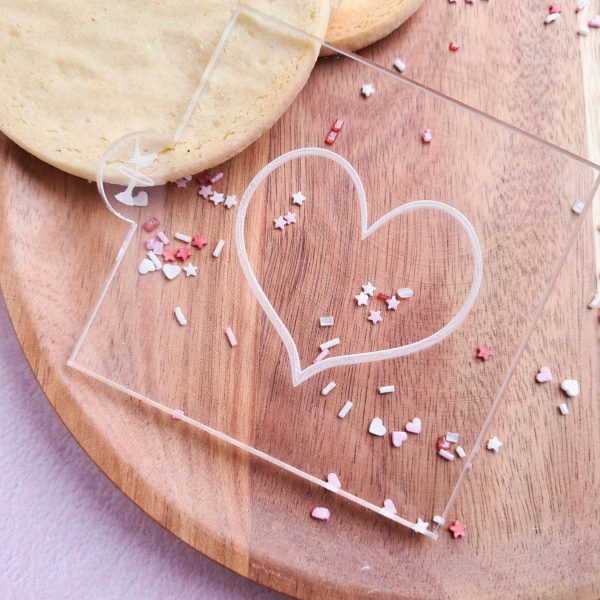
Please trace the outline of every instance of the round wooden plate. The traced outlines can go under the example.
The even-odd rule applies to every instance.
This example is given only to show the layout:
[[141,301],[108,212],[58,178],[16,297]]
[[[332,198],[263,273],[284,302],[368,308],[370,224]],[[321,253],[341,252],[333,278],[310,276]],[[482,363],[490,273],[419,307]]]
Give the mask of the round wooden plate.
[[[95,186],[50,168],[2,137],[2,172],[0,176],[0,282],[15,329],[28,359],[51,404],[87,453],[116,485],[154,519],[195,548],[246,577],[290,595],[305,598],[531,598],[597,598],[600,593],[600,524],[596,514],[600,487],[600,430],[598,332],[595,314],[583,308],[596,290],[591,216],[571,252],[492,427],[505,444],[501,454],[482,453],[454,504],[454,515],[467,524],[467,537],[454,541],[448,533],[435,543],[349,504],[191,429],[174,426],[171,420],[66,367],[66,362],[124,233],[100,204]],[[525,15],[523,3],[510,0],[509,5],[454,6],[448,19],[440,17],[440,7],[428,2],[403,30],[401,40],[393,35],[368,51],[367,57],[388,66],[399,53],[409,66],[411,76],[581,154],[598,158],[597,133],[592,106],[598,106],[598,69],[593,67],[594,53],[569,32],[555,37],[559,47],[549,63],[540,63],[537,38],[548,34],[516,19],[497,27],[498,12]],[[553,396],[532,381],[538,366],[548,363],[558,377],[577,376],[583,390],[569,417],[559,416]],[[236,164],[252,170],[269,138],[258,141]],[[310,509],[325,500],[336,516],[324,524],[309,518]],[[464,59],[447,51],[448,28],[463,41]],[[425,33],[433,42],[428,55],[420,50]],[[527,19],[540,10],[529,0]],[[516,80],[528,80],[528,87],[510,85]],[[194,447],[195,464],[190,464],[190,447]]]

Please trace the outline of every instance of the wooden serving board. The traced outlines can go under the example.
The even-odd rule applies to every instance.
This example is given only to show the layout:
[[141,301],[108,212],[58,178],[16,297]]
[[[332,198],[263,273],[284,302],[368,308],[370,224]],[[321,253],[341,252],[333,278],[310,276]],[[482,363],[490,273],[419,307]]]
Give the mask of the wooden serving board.
[[[445,535],[435,544],[286,474],[188,428],[176,427],[169,419],[65,367],[66,361],[125,233],[100,205],[95,187],[50,168],[2,138],[1,208],[0,283],[21,344],[48,398],[77,440],[110,479],[146,512],[190,545],[238,572],[274,589],[299,597],[502,598],[596,598],[600,592],[600,527],[598,520],[600,407],[593,400],[598,397],[598,330],[594,313],[583,309],[596,289],[591,215],[575,243],[494,422],[494,433],[506,442],[500,455],[482,454],[458,496],[452,512],[468,525],[468,537],[456,541]],[[414,78],[585,157],[598,160],[598,40],[579,40],[574,33],[574,16],[565,14],[561,30],[541,26],[545,8],[513,1],[444,7],[430,1],[402,30],[362,54],[386,66],[401,55]],[[548,363],[558,377],[579,373],[583,392],[569,418],[556,414],[556,392],[531,382],[537,366]],[[244,182],[266,158],[267,138],[235,160],[237,177]],[[325,502],[336,516],[324,525],[307,517],[311,507]],[[458,55],[446,51],[450,39],[459,39],[463,45]],[[323,77],[327,70],[318,66],[313,77]]]

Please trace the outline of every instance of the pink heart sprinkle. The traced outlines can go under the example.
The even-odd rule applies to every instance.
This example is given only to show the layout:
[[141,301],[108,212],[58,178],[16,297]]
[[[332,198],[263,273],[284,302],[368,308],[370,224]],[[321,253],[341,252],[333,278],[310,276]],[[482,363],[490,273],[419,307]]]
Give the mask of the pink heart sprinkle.
[[421,431],[422,424],[420,418],[416,417],[415,417],[405,425],[406,432],[407,431],[414,434],[419,434]]
[[390,499],[385,499],[383,504],[383,508],[387,511],[393,514],[397,514],[397,510],[392,500]]
[[399,447],[403,444],[402,443],[408,439],[408,434],[404,431],[395,431],[393,432],[392,433],[392,443],[394,447]]
[[339,479],[336,474],[332,472],[327,475],[327,481],[330,486],[337,489],[341,489],[341,483]]
[[330,517],[330,512],[327,508],[323,507],[315,507],[310,515],[314,518],[318,520],[328,520]]
[[540,383],[542,383],[552,381],[552,375],[550,370],[547,366],[543,366],[539,371],[536,376],[536,381]]

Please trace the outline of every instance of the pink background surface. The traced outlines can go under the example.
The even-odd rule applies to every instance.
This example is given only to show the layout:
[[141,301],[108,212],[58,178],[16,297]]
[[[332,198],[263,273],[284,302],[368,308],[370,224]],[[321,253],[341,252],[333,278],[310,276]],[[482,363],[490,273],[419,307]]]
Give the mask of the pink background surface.
[[27,364],[12,329],[3,301],[0,297],[0,598],[20,600],[113,599],[226,599],[237,598],[274,600],[282,597],[231,572],[196,552],[156,524],[124,496],[94,465],[70,435],[47,402]]

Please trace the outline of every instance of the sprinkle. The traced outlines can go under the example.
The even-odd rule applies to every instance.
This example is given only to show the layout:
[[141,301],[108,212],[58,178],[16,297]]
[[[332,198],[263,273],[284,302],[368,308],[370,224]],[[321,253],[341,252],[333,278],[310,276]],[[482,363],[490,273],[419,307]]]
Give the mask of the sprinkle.
[[439,455],[445,459],[449,461],[454,461],[454,454],[449,451],[445,449],[440,449],[438,452]]
[[406,431],[414,434],[419,434],[421,431],[422,427],[422,423],[419,417],[414,417],[412,420],[407,423],[406,422],[405,429]]
[[154,241],[154,248],[150,248],[156,253],[154,254],[158,255],[162,254],[164,248],[164,244],[163,243],[159,241]]
[[594,309],[600,307],[600,293],[597,293],[592,299],[588,305],[589,310],[590,309]]
[[228,195],[225,200],[224,204],[227,209],[229,209],[233,207],[233,206],[237,204],[237,199],[236,195]]
[[455,520],[449,528],[449,529],[452,533],[455,539],[459,537],[464,537],[465,533],[465,525],[459,521]]
[[192,246],[193,246],[201,250],[202,249],[208,244],[208,242],[204,237],[200,235],[197,235],[192,238]]
[[336,119],[333,124],[331,128],[331,131],[338,133],[340,132],[344,124],[344,120],[340,119]]
[[287,223],[283,215],[278,217],[273,219],[275,228],[283,230]]
[[424,522],[421,518],[418,518],[417,522],[415,525],[414,531],[418,533],[424,533],[428,530],[429,524],[428,522]]
[[325,349],[317,356],[313,362],[313,364],[317,363],[321,361],[325,358],[330,354],[330,351],[327,349]]
[[437,525],[443,526],[445,523],[445,519],[438,515],[434,515],[432,519],[434,523],[439,524]]
[[382,421],[380,417],[375,417],[372,421],[369,427],[369,433],[376,436],[381,437],[385,435],[387,430]]
[[370,310],[370,315],[366,319],[370,321],[374,324],[378,324],[377,323],[382,321],[383,319],[381,316],[381,311],[376,311]]
[[459,440],[459,434],[455,432],[447,432],[445,438],[448,442],[456,444]]
[[549,24],[559,19],[561,15],[559,14],[561,13],[551,13],[553,14],[548,14],[544,19],[544,24]]
[[372,297],[376,289],[372,284],[373,283],[369,282],[366,284],[362,285],[363,292],[369,296]]
[[193,265],[192,263],[189,263],[183,267],[184,272],[185,270],[186,276],[187,278],[192,277],[190,276],[197,277],[197,271],[198,267]]
[[591,18],[588,22],[588,27],[596,29],[600,29],[600,14],[597,14]]
[[213,257],[218,257],[220,254],[226,242],[222,239],[220,239],[217,243],[213,252]]
[[536,381],[539,383],[544,383],[552,381],[552,375],[550,370],[548,366],[543,366],[536,375]]
[[452,41],[449,46],[449,50],[453,52],[457,52],[458,51],[460,47],[458,43],[453,41]]
[[386,299],[388,310],[397,310],[398,305],[399,307],[400,302],[396,297],[392,297],[387,300]]
[[336,386],[336,384],[334,381],[330,381],[322,390],[321,393],[323,396],[327,396]]
[[351,409],[353,405],[352,401],[347,401],[339,412],[338,417],[342,419],[345,418]]
[[198,191],[198,195],[205,199],[208,199],[213,193],[212,186],[208,185],[202,185]]
[[328,473],[326,478],[327,482],[329,485],[330,489],[341,489],[342,486],[340,481],[336,473],[331,472],[333,473]]
[[374,94],[375,90],[375,89],[373,85],[369,83],[370,84],[363,84],[361,88],[361,94],[365,97],[369,97]]
[[182,417],[186,415],[182,409],[174,409],[171,415],[171,418],[174,420],[181,420]]
[[329,349],[340,344],[340,339],[338,338],[334,338],[325,342],[320,345],[320,349],[323,351],[324,350]]
[[296,215],[290,211],[283,217],[288,225],[291,224],[295,224],[296,222]]
[[163,259],[165,262],[174,261],[176,260],[176,254],[175,250],[171,248],[165,247],[162,253]]
[[236,347],[238,343],[233,331],[231,327],[230,326],[226,328],[225,332],[229,342],[232,347]]
[[296,204],[302,206],[305,199],[306,199],[304,195],[303,195],[301,191],[299,191],[291,195],[293,199],[293,204]]
[[383,508],[384,510],[393,514],[397,514],[397,510],[392,500],[388,498],[386,498],[383,504]]
[[579,396],[580,390],[579,381],[571,379],[567,379],[562,381],[560,385],[561,390],[568,396],[573,398]]
[[401,288],[397,290],[397,294],[399,298],[403,299],[407,299],[413,297],[414,293],[414,291],[410,288]]
[[191,179],[191,176],[185,176],[174,181],[175,185],[176,183],[177,188],[186,188],[188,183]]
[[406,70],[406,65],[400,58],[396,58],[393,63],[393,65],[398,71],[402,73]]
[[176,256],[184,261],[188,259],[191,255],[191,253],[188,247],[186,246],[181,246],[176,252]]
[[554,14],[561,13],[561,9],[559,5],[555,4],[550,4],[549,7],[549,14]]
[[156,217],[153,217],[149,219],[143,224],[143,229],[148,233],[152,232],[153,231],[158,227],[160,226],[160,223]]
[[333,145],[336,139],[338,134],[336,132],[332,130],[327,135],[325,139],[325,143],[328,145]]
[[432,140],[432,133],[430,129],[427,128],[422,131],[421,136],[423,143],[430,143]]
[[493,354],[492,350],[489,346],[485,345],[482,345],[477,347],[476,352],[476,356],[484,361],[487,361]]
[[501,441],[495,436],[491,438],[490,438],[487,443],[487,448],[488,450],[492,450],[498,453],[503,445]]
[[179,233],[181,232],[176,232],[174,236],[177,239],[185,243],[189,243],[192,241],[191,237],[185,234]]
[[558,408],[563,416],[567,416],[569,414],[569,410],[567,404],[565,403],[561,403]]
[[162,264],[156,255],[153,251],[149,251],[147,254],[150,259],[153,263],[156,269],[160,269],[162,268]]
[[462,459],[464,459],[466,457],[466,453],[462,446],[457,446],[456,449],[456,454]]
[[448,0],[449,3],[457,3],[457,0]]
[[325,327],[333,326],[334,324],[334,317],[332,316],[321,316],[320,319],[320,326]]
[[386,385],[384,386],[380,386],[379,389],[379,393],[382,394],[386,394],[395,392],[395,386],[393,385]]
[[586,27],[581,26],[577,31],[577,34],[581,36],[585,36],[589,35],[590,31],[591,30]]
[[155,240],[153,239],[147,239],[145,242],[145,248],[148,250],[154,250]]
[[356,301],[358,306],[366,306],[369,298],[367,294],[363,292],[360,292],[359,294],[355,296]]
[[572,211],[576,214],[581,214],[581,213],[585,207],[585,203],[581,201],[577,202],[571,207]]
[[221,193],[215,192],[210,196],[210,201],[216,206],[224,202],[224,195]]
[[181,308],[177,306],[174,311],[177,319],[180,325],[184,326],[188,324],[187,320],[184,315]]
[[587,1],[585,0],[583,0],[577,4],[575,8],[575,13],[577,14],[581,12],[586,6],[587,5]]
[[180,274],[181,270],[180,266],[169,264],[165,264],[162,268],[163,273],[167,279],[172,280],[176,278]]
[[222,179],[224,175],[222,172],[219,172],[210,178],[210,182],[213,184],[217,183],[218,181]]
[[437,439],[436,445],[438,451],[443,449],[448,450],[452,447],[451,446],[450,442],[446,440],[445,436],[441,435]]
[[138,270],[139,274],[144,275],[148,273],[153,272],[157,269],[156,268],[152,261],[147,258],[144,258],[140,263],[138,267]]
[[379,292],[376,297],[376,298],[380,300],[385,301],[389,300],[391,297],[390,295],[385,292]]
[[403,442],[405,442],[408,438],[408,434],[404,431],[393,431],[391,437],[392,445],[397,448],[402,446]]
[[311,511],[311,516],[315,519],[325,521],[329,519],[330,517],[330,512],[327,508],[323,507],[316,507]]
[[162,231],[158,233],[158,237],[161,242],[166,245],[167,245],[171,242],[170,241],[166,235]]

